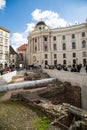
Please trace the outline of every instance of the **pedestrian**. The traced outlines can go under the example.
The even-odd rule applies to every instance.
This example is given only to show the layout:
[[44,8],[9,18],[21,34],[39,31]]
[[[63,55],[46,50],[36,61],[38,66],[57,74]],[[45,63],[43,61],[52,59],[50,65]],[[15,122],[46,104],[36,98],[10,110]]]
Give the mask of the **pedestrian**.
[[81,64],[77,64],[77,72],[80,72],[81,68]]
[[87,74],[87,63],[85,67],[86,72]]

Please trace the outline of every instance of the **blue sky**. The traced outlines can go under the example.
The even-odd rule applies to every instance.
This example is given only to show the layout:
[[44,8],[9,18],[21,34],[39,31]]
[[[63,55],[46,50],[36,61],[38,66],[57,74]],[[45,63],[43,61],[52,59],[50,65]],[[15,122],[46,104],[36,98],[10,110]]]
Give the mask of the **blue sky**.
[[81,23],[85,22],[85,20],[87,17],[87,0],[0,0],[0,26],[2,26],[10,30],[11,32],[11,37],[10,44],[14,47],[16,48],[17,47],[24,43],[28,42],[27,41],[26,39],[28,34],[32,29],[35,24],[42,19],[43,20],[47,23],[46,24],[53,28],[57,27],[58,26],[65,26],[68,24],[73,24],[77,21]]

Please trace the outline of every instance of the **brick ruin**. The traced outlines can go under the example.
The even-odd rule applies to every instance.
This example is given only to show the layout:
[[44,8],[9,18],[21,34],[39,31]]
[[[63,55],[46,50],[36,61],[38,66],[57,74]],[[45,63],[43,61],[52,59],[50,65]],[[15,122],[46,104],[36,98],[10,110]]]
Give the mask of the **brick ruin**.
[[[13,93],[11,97],[12,100],[22,100],[26,102],[34,107],[36,107],[45,113],[48,118],[51,119],[52,123],[50,125],[47,129],[48,130],[83,130],[87,130],[87,112],[82,109],[81,108],[81,88],[78,86],[73,86],[69,83],[67,82],[63,82],[56,80],[56,81],[50,84],[46,84],[45,87],[44,91],[40,90],[35,92],[22,92],[17,94]],[[45,72],[42,76],[40,73],[30,77],[30,75],[26,74],[25,76],[25,80],[34,80],[42,78],[48,77]],[[44,87],[43,85],[42,87]]]
[[[46,92],[41,94],[40,96],[48,99],[54,104],[59,104],[65,102],[78,107],[81,108],[81,88],[78,86],[72,86],[70,83],[66,82],[62,82],[58,80],[55,80],[57,81],[50,84],[46,84],[45,87],[47,87],[47,88]],[[24,78],[27,82],[27,80],[29,81],[41,79],[46,78],[50,78],[48,74],[46,73],[26,73],[24,74]],[[44,87],[43,85],[42,87]]]

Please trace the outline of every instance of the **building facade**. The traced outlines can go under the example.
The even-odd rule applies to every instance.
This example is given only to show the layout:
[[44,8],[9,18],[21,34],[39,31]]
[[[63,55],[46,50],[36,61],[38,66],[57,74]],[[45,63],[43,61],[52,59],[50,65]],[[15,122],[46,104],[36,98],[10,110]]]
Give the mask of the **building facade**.
[[9,30],[5,28],[0,26],[0,68],[4,69],[6,66],[9,66],[9,50],[10,36],[10,31]]
[[55,65],[62,64],[60,65],[67,64],[65,65],[80,64],[85,65],[87,62],[87,21],[84,23],[80,24],[76,24],[72,26],[62,27],[61,28],[49,29],[49,27],[42,21],[41,21],[36,24],[34,31],[31,32],[28,37],[28,63],[29,65],[36,64],[43,65],[45,66],[46,64],[51,65]]
[[16,68],[17,60],[17,54],[15,50],[14,50],[12,46],[9,46],[9,67],[14,70]]
[[16,66],[21,67],[26,67],[27,65],[27,44],[24,44],[22,45],[17,48],[17,52],[18,56],[17,63],[18,65]]

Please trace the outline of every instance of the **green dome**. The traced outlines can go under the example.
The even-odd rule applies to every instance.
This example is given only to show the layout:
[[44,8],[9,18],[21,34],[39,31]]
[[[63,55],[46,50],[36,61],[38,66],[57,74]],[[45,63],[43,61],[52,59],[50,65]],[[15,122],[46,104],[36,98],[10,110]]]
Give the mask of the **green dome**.
[[42,25],[46,25],[44,21],[39,21],[36,25],[36,27]]

